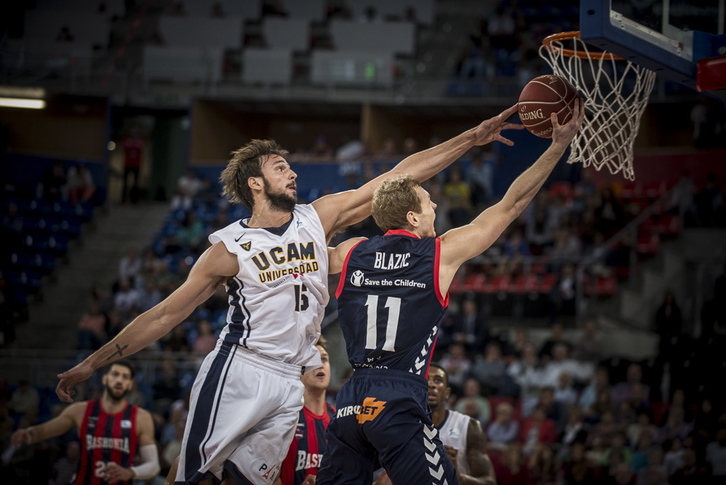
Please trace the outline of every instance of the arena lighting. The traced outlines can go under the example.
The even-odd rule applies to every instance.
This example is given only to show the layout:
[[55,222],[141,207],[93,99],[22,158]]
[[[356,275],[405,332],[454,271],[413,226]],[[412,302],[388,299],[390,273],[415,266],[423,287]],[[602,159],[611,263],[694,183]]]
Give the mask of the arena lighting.
[[0,97],[0,107],[22,108],[29,109],[44,109],[46,105],[45,101],[41,99],[13,98]]

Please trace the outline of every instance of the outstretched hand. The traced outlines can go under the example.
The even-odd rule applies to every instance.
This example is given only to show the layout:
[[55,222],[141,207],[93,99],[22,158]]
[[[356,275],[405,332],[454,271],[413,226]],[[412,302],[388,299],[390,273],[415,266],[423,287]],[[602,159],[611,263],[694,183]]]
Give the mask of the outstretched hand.
[[476,138],[475,145],[484,145],[496,141],[501,142],[512,147],[515,143],[501,135],[501,131],[511,129],[519,130],[525,127],[521,124],[506,122],[518,109],[518,105],[515,104],[498,115],[482,122],[475,130]]
[[83,361],[79,364],[67,371],[57,375],[60,380],[56,389],[56,393],[61,401],[69,403],[74,402],[72,397],[76,392],[73,388],[74,385],[78,383],[86,380],[92,376],[94,369]]
[[584,102],[578,98],[575,102],[571,119],[562,125],[558,122],[557,113],[551,113],[551,122],[553,127],[552,138],[553,143],[563,143],[569,145],[576,134],[579,130],[583,122],[585,115]]

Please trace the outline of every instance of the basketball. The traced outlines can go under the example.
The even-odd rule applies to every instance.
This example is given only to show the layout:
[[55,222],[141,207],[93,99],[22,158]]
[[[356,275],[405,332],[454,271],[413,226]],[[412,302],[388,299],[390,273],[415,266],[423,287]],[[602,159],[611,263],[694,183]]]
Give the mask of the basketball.
[[563,124],[572,118],[574,103],[578,96],[576,88],[567,80],[557,75],[543,75],[533,79],[523,88],[518,101],[518,110],[520,118],[523,124],[530,132],[539,137],[546,138],[552,138],[552,127],[550,116],[552,112],[558,113],[558,123]]

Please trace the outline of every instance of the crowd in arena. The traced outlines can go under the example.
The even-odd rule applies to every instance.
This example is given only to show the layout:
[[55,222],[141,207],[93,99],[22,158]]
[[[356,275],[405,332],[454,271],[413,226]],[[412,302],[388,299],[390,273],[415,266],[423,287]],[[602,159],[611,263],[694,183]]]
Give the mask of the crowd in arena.
[[[435,357],[448,370],[452,389],[451,407],[480,420],[489,438],[488,450],[500,484],[607,483],[648,485],[717,482],[726,479],[726,412],[722,392],[701,380],[693,381],[691,373],[723,368],[722,357],[706,351],[684,368],[683,345],[668,344],[666,340],[677,335],[683,319],[671,298],[653,329],[662,332],[660,354],[646,361],[630,362],[607,353],[596,321],[588,321],[578,333],[572,330],[566,287],[558,283],[542,323],[551,326],[551,336],[543,343],[531,338],[526,328],[493,330],[474,292],[455,293],[443,324]],[[147,247],[135,249],[119,260],[117,278],[112,286],[93,285],[89,305],[78,321],[76,349],[81,355],[96,349],[115,335],[139,313],[149,309],[179,286],[207,244],[206,235],[244,214],[221,199],[215,185],[190,170],[178,180],[178,191],[171,201],[167,221]],[[533,264],[545,271],[565,274],[581,255],[614,234],[636,215],[622,198],[623,185],[597,186],[585,170],[577,183],[554,184],[542,192],[519,221],[468,270],[474,273],[514,274]],[[135,388],[128,400],[153,412],[162,466],[168,468],[178,453],[186,416],[188,394],[199,362],[213,347],[225,320],[226,294],[220,290],[174,331],[138,355],[139,360],[150,362],[137,376]],[[452,167],[445,175],[428,183],[427,189],[439,203],[437,231],[462,223],[492,202],[491,159],[476,151],[470,163]],[[12,430],[56,415],[62,407],[49,390],[36,388],[26,381],[13,383],[0,383],[0,449],[7,451]],[[2,455],[3,474],[19,481],[61,475],[74,464],[73,434]],[[691,188],[685,211],[680,205],[668,208],[687,214],[686,225],[723,224],[724,205],[715,205],[708,185]],[[372,222],[366,221],[347,230],[344,236],[377,233]],[[91,399],[101,393],[97,381],[80,390],[78,399]],[[616,250],[598,271],[612,271],[618,264]],[[723,292],[725,275],[717,281],[716,293]]]

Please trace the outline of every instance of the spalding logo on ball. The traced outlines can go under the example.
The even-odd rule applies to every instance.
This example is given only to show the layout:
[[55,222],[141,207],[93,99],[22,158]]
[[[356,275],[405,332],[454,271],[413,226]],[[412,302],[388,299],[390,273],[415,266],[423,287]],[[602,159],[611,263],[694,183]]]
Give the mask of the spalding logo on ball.
[[554,75],[543,75],[532,79],[523,89],[518,100],[518,110],[520,118],[523,124],[530,132],[539,137],[546,138],[551,138],[553,129],[550,119],[551,112],[557,113],[559,123],[564,124],[572,118],[574,103],[578,96],[576,88],[564,78]]

